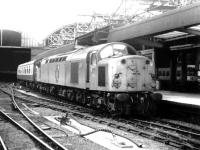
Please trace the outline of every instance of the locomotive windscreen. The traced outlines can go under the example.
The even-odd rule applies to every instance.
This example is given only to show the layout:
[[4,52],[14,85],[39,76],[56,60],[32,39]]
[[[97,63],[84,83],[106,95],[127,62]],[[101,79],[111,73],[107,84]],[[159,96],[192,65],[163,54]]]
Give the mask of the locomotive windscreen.
[[100,55],[101,59],[113,57],[118,57],[128,55],[134,55],[136,54],[136,50],[132,47],[124,44],[114,43],[109,45],[108,45],[103,48],[100,53]]

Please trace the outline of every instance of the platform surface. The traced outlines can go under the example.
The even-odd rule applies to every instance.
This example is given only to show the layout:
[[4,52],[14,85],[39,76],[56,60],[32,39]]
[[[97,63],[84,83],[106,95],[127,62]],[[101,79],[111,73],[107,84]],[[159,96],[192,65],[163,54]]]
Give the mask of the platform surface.
[[181,92],[169,91],[156,91],[162,94],[163,96],[162,100],[174,102],[178,103],[187,104],[195,105],[200,106],[200,93],[185,93]]

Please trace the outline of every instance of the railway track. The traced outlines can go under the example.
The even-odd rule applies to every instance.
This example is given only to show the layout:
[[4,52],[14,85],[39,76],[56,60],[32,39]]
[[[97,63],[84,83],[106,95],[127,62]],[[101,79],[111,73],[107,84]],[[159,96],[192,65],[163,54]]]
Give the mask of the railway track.
[[[6,147],[4,142],[0,136],[0,149],[5,150],[7,150],[7,147]],[[1,119],[1,121],[2,121],[2,120]]]
[[[22,131],[30,137],[39,145],[39,149],[56,150],[67,150],[67,149],[51,137],[44,132],[38,125],[33,122],[33,120],[28,117],[22,110],[18,105],[14,98],[13,91],[11,91],[10,95],[12,99],[12,103],[14,107],[17,110],[12,111],[8,113],[4,112],[5,111],[0,110],[0,115],[1,121],[12,124],[14,127],[20,129],[20,131]],[[23,126],[21,122],[22,122],[18,120],[24,119],[23,120]]]
[[33,98],[33,97],[26,99],[25,99],[21,97],[17,97],[21,100],[39,104],[41,106],[47,107],[56,110],[69,113],[77,118],[81,118],[104,124],[111,127],[125,131],[131,133],[139,135],[146,138],[164,143],[164,144],[172,146],[181,149],[192,149],[196,150],[200,149],[200,130],[189,128],[183,125],[179,125],[158,119],[149,120],[133,119],[128,120],[124,119],[118,119],[108,118],[102,117],[102,114],[94,113],[94,110],[93,110],[79,106],[74,105],[43,98],[42,99],[38,98]]

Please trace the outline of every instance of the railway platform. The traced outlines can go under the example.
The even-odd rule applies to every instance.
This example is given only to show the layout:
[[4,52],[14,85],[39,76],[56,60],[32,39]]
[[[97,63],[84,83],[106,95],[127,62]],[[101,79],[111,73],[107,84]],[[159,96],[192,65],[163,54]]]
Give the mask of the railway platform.
[[162,94],[163,96],[162,100],[165,101],[166,101],[170,102],[175,103],[186,105],[191,105],[195,107],[200,108],[200,93],[188,93],[182,92],[170,91],[166,91],[162,90],[160,91],[156,91]]

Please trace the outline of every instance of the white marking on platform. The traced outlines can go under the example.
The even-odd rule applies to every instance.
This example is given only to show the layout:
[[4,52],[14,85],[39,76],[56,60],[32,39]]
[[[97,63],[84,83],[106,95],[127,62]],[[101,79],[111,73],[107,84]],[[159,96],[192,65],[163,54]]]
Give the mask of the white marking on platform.
[[111,150],[121,150],[125,148],[127,150],[140,149],[137,146],[130,141],[122,137],[118,136],[114,136],[110,133],[102,131],[101,131],[94,133],[90,135],[86,136],[85,137],[90,140]]
[[[114,135],[112,134],[107,132],[101,131],[97,131],[97,132],[84,136],[86,138],[98,144],[111,150],[120,150],[124,149],[129,150],[133,150],[142,149],[140,148],[139,148],[131,141],[127,139],[117,135],[112,136]],[[61,126],[67,129],[76,134],[80,134],[79,133],[80,130],[81,134],[84,134],[89,133],[95,131],[94,129],[87,126],[81,124],[75,120],[74,119],[70,119],[70,125],[69,127],[68,125],[63,125]],[[51,121],[57,124],[59,124],[61,123],[54,119],[62,116],[46,116],[44,117]],[[78,130],[76,130],[73,128],[74,126],[76,129]],[[73,127],[70,127],[70,126],[73,126]]]

